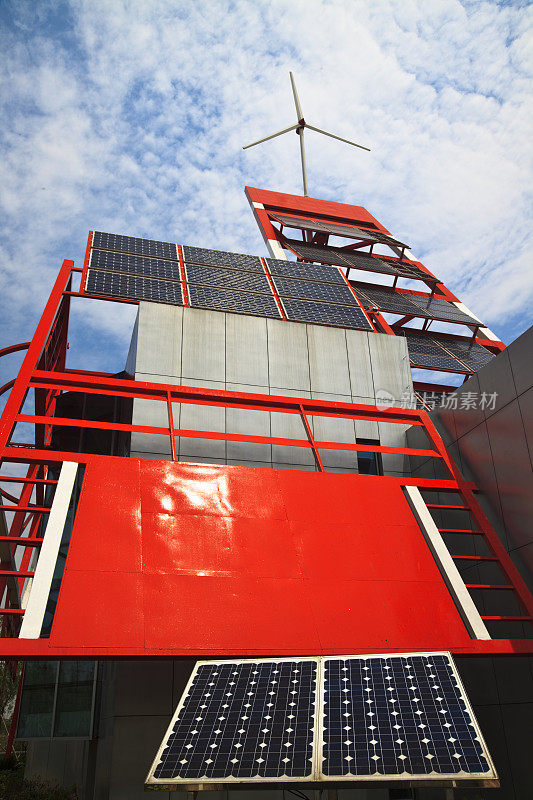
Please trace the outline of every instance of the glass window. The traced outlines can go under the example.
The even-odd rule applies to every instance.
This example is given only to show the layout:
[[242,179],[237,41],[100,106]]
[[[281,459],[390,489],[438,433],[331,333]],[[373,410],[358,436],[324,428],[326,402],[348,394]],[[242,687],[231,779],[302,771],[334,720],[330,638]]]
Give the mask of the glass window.
[[[383,473],[381,455],[379,452],[363,451],[357,451],[358,468],[359,474],[378,475],[382,475]],[[379,446],[379,440],[361,439],[357,438],[357,443],[367,445],[375,445]]]

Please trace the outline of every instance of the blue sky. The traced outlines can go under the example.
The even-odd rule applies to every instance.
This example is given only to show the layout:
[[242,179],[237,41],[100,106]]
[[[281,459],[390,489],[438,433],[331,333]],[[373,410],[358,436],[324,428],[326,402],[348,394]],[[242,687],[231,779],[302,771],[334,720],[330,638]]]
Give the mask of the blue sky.
[[[295,121],[288,72],[294,71],[307,120],[373,148],[370,154],[309,132],[307,139],[310,194],[319,197],[365,206],[397,236],[508,344],[530,325],[533,285],[531,260],[532,4],[445,0],[181,0],[34,2],[0,0],[2,123],[0,130],[0,209],[3,235],[0,247],[0,288],[4,309],[0,325],[0,347],[30,338],[63,257],[82,263],[88,230],[94,229],[264,255],[265,249],[242,190],[246,184],[295,193],[301,192],[297,138],[291,134],[243,153],[241,146]],[[75,303],[69,365],[110,371],[122,369],[133,320],[134,307],[98,302]],[[0,384],[12,377],[19,361],[13,355],[0,361]]]

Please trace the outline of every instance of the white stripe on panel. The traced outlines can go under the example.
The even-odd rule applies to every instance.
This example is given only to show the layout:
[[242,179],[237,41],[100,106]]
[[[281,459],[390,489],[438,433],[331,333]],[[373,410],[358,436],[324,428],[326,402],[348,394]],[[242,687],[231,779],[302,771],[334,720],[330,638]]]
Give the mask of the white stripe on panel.
[[60,545],[78,468],[78,463],[70,462],[63,462],[51,509],[32,584],[31,589],[21,627],[19,638],[30,639],[36,639],[40,637],[41,630]]
[[473,638],[487,640],[491,637],[468,591],[462,578],[423,499],[417,486],[405,486],[404,488],[409,504],[426,540],[426,541],[466,627]]

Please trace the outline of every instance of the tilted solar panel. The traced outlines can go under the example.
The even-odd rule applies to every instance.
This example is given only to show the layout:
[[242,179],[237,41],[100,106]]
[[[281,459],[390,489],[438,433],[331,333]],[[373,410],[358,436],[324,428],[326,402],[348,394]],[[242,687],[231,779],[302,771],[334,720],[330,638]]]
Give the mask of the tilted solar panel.
[[252,255],[213,250],[185,245],[182,248],[184,261],[190,263],[201,264],[255,272],[264,272],[263,267],[259,257]]
[[430,337],[406,331],[400,331],[401,335],[405,336],[407,342],[409,357],[413,366],[418,366],[424,368],[433,368],[438,370],[465,371],[464,365],[458,360],[448,353],[440,344]]
[[177,246],[173,243],[159,241],[95,231],[93,235],[92,247],[99,249],[131,253],[131,254],[168,259],[173,260],[178,260]]
[[476,323],[476,320],[458,308],[452,303],[442,299],[434,299],[425,298],[415,295],[410,296],[411,301],[436,319],[446,320],[471,324]]
[[197,663],[145,781],[150,788],[217,783],[352,781],[378,780],[429,781],[495,781],[498,777],[449,652],[209,662]]
[[273,295],[259,294],[217,287],[189,284],[188,288],[190,304],[193,307],[271,317],[280,318],[281,314]]
[[490,362],[495,357],[494,354],[473,340],[467,341],[463,341],[455,339],[439,337],[438,342],[474,371],[476,371]]
[[364,284],[354,284],[354,288],[361,300],[363,307],[375,307],[382,310],[394,313],[416,315],[420,313],[420,309],[410,301],[409,297],[402,293],[397,292],[393,290],[380,289]]
[[179,262],[174,261],[138,256],[120,252],[112,252],[92,249],[89,266],[93,269],[141,275],[163,279],[180,280]]
[[359,306],[345,306],[328,303],[303,300],[285,297],[280,298],[285,310],[288,319],[298,321],[352,328],[362,330],[372,330],[372,326]]
[[210,286],[215,286],[223,288],[233,288],[247,291],[271,294],[271,286],[264,272],[262,273],[249,272],[194,264],[185,264],[187,279],[190,284],[198,284]]
[[169,727],[148,778],[151,783],[171,781],[175,783],[234,781],[264,781],[312,778],[313,766],[317,665],[316,660],[300,659],[251,662],[200,663],[196,667]]
[[291,278],[319,281],[329,283],[344,284],[344,279],[337,267],[321,266],[286,260],[266,258],[267,265],[271,274]]
[[291,297],[305,299],[320,300],[333,303],[353,305],[357,305],[357,301],[350,289],[346,284],[342,285],[336,285],[312,281],[273,276],[273,280],[276,290],[281,297]]
[[183,305],[181,283],[173,281],[165,281],[134,275],[106,272],[90,269],[87,274],[86,291],[90,293],[105,295],[111,297],[115,297],[139,300],[145,300],[179,305]]
[[312,219],[287,215],[276,213],[270,213],[271,217],[286,226],[298,229],[324,232],[333,235],[344,236],[357,239],[373,241],[403,247],[408,246],[395,239],[390,235],[374,229],[369,229],[348,225],[344,225],[324,220]]
[[425,655],[418,654],[325,659],[324,668],[324,689],[323,778],[331,780],[342,778],[366,778],[451,777],[456,778],[495,777],[494,768],[450,656],[445,653],[429,653]]

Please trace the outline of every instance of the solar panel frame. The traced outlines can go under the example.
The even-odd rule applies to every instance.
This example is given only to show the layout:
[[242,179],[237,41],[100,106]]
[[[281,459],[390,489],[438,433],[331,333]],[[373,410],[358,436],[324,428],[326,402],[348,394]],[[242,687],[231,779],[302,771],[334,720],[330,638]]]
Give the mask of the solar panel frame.
[[179,262],[134,255],[128,253],[102,250],[92,248],[89,263],[89,269],[122,273],[178,281],[180,280],[180,271]]
[[133,275],[89,269],[87,275],[85,289],[86,293],[141,301],[142,300],[165,303],[175,305],[183,305],[183,299],[181,283],[174,281],[164,281],[139,275]]
[[178,256],[177,245],[173,243],[109,233],[94,230],[91,246],[96,249],[129,253],[133,255],[137,255],[151,257],[156,257],[170,260],[179,261]]
[[349,287],[346,283],[340,285],[316,282],[282,277],[273,275],[272,278],[275,288],[280,298],[295,298],[328,302],[341,305],[358,305],[357,301]]
[[234,313],[240,313],[275,318],[281,318],[281,314],[273,294],[262,294],[245,291],[195,284],[188,284],[189,303],[191,307]]
[[346,306],[337,304],[291,298],[287,297],[279,297],[288,320],[341,327],[373,331],[372,327],[359,305]]
[[182,245],[183,259],[185,263],[196,264],[246,271],[257,272],[264,272],[263,266],[259,256],[214,250],[187,245]]
[[[450,653],[447,651],[377,654],[354,656],[327,656],[323,658],[323,688],[319,710],[321,719],[324,719],[324,725],[320,730],[317,744],[320,773],[318,779],[322,781],[342,781],[346,780],[369,781],[401,781],[492,780],[497,780],[497,773],[465,690]],[[377,659],[387,663],[402,660],[426,659],[426,664],[431,664],[432,671],[423,677],[429,679],[420,696],[426,701],[422,706],[426,710],[421,712],[412,695],[409,696],[410,712],[404,699],[415,682],[413,679],[410,686],[401,687],[403,699],[396,688],[387,698],[386,679],[377,694],[373,685],[371,690],[367,691],[370,680],[366,682],[367,688],[359,691],[360,704],[359,715],[354,714],[353,692],[340,690],[339,695],[351,696],[349,700],[339,702],[339,718],[346,720],[346,725],[341,728],[333,740],[339,748],[345,747],[350,759],[343,757],[349,768],[342,774],[325,773],[323,763],[324,753],[327,736],[325,731],[329,722],[326,697],[328,664],[346,662],[370,662]],[[352,761],[366,765],[363,743],[366,745],[367,761],[374,760],[374,767],[387,751],[387,761],[391,761],[389,753],[394,753],[396,765],[412,761],[414,748],[422,752],[421,744],[428,752],[421,755],[432,768],[430,771],[395,771],[351,772]],[[487,768],[479,771],[454,770],[438,772],[433,769],[439,762],[452,764],[449,750],[453,749],[457,752],[460,743],[463,754],[466,748],[462,741],[468,744],[476,742],[477,758],[481,767],[483,758]],[[382,727],[388,732],[383,743],[379,734],[379,729],[380,713],[381,708],[381,718],[388,717],[388,722]],[[471,727],[475,735],[463,738],[453,734],[466,727]],[[398,756],[405,754],[402,745],[407,744],[407,738],[412,744],[412,749],[402,762]],[[431,746],[438,742],[438,755],[433,754],[432,759],[427,759]],[[444,670],[451,676],[449,682],[451,688],[444,688]],[[455,716],[459,711],[463,719],[463,725],[455,725]],[[386,744],[380,748],[381,754],[375,761],[370,753],[377,756],[378,746]],[[390,670],[385,670],[385,663],[382,670],[386,675]],[[416,689],[422,688],[420,680]],[[431,708],[431,714],[427,713],[428,706]],[[363,691],[368,696],[363,700]],[[391,711],[400,707],[402,711]],[[344,690],[349,683],[349,678],[345,684]],[[341,704],[347,709],[342,711]],[[434,757],[439,759],[433,764]],[[356,756],[355,741],[358,751]],[[431,733],[431,739],[426,739]],[[472,762],[476,760],[474,755]]]
[[[318,714],[317,691],[319,684],[319,659],[311,657],[301,657],[287,658],[276,658],[252,660],[248,659],[239,659],[215,661],[201,661],[196,663],[188,682],[168,727],[146,779],[146,785],[153,787],[158,786],[173,786],[200,783],[218,783],[222,782],[230,784],[266,782],[274,783],[281,782],[301,782],[311,780],[316,766],[315,762],[316,744],[318,733],[319,719]],[[306,765],[309,764],[309,770],[302,775],[290,775],[281,771],[289,768],[285,761],[285,767],[279,766],[283,762],[282,757],[288,758],[287,751],[292,751],[290,746],[283,752],[284,742],[280,743],[278,769],[280,774],[268,776],[258,774],[252,775],[228,775],[224,777],[206,774],[199,778],[188,775],[162,776],[162,772],[168,764],[169,754],[161,769],[162,759],[167,748],[171,750],[173,734],[175,743],[179,729],[179,719],[182,714],[185,722],[187,709],[187,700],[191,695],[195,680],[203,667],[212,672],[230,669],[230,674],[237,668],[238,675],[234,676],[236,688],[231,690],[234,698],[239,692],[239,679],[246,668],[250,668],[250,675],[254,674],[252,667],[256,668],[262,665],[269,665],[277,668],[282,665],[288,665],[291,675],[300,675],[301,671],[293,672],[302,664],[310,665],[312,673],[314,668],[314,679],[310,680],[309,693],[310,701],[305,723],[307,725],[306,742]],[[230,717],[236,713],[239,718],[230,720],[235,723],[234,732],[237,736],[232,737],[233,752],[239,752],[244,748],[235,746],[241,741],[241,737],[250,730],[256,730],[257,742],[262,738],[264,742],[269,734],[276,734],[276,740],[282,732],[284,740],[291,741],[292,733],[295,742],[298,737],[302,747],[301,738],[302,729],[296,713],[298,694],[292,695],[293,699],[289,700],[289,689],[284,698],[280,692],[277,696],[273,687],[272,689],[273,695],[268,695],[271,706],[266,705],[266,692],[265,701],[260,713],[261,723],[253,717],[259,717],[259,713],[254,707],[253,692],[244,694],[241,700],[248,698],[249,708],[242,702],[237,713],[232,707],[233,701],[228,697],[227,706],[230,710],[224,710],[221,715],[225,720],[217,716],[218,711],[214,712],[216,724],[222,723],[217,729],[220,733],[211,732],[216,736],[225,733],[229,723]],[[275,700],[285,699],[285,716],[282,726],[284,731],[280,730],[279,719],[275,716],[278,711]],[[203,704],[208,710],[200,705],[196,705],[200,712],[200,717],[203,713],[207,717],[214,714],[208,707],[215,701],[216,691],[220,688],[215,685],[213,695],[213,700]],[[202,730],[196,723],[204,722],[204,720],[193,717],[190,721],[195,723],[196,735],[190,730],[190,736],[197,735],[201,738]],[[179,752],[173,760],[175,764],[181,764],[181,773],[187,771],[183,762],[178,759]],[[236,761],[232,768],[227,765],[232,763],[228,756],[226,768],[235,772],[239,771]],[[258,754],[261,759],[265,748],[259,749],[258,743],[254,748],[254,756]],[[260,765],[252,768],[264,772],[268,767],[268,758],[266,758],[267,767]],[[210,748],[208,744],[204,749],[204,754],[207,755],[208,751],[218,750],[218,747]],[[209,764],[207,769],[212,772],[216,769]],[[269,739],[269,745],[275,736],[271,735]],[[181,747],[181,751],[187,750],[186,745]],[[204,688],[209,688],[209,685],[204,683]],[[270,676],[276,674],[273,669]],[[248,680],[250,690],[252,685]],[[221,703],[219,709],[224,708]],[[155,776],[159,770],[159,777]],[[239,673],[239,667],[243,668]],[[192,747],[187,749],[194,751]],[[212,760],[216,765],[216,759]],[[283,677],[283,667],[281,671]],[[292,722],[296,718],[296,723]],[[235,742],[236,737],[239,741]],[[289,730],[284,726],[288,726]]]

